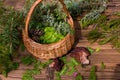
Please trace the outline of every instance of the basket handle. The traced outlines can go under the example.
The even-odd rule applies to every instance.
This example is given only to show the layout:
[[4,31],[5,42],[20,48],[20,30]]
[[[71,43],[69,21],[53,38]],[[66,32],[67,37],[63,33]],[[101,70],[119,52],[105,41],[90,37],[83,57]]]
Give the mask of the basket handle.
[[[27,15],[27,16],[25,24],[25,31],[27,37],[28,35],[28,27],[30,20],[32,14],[35,8],[42,0],[36,0],[32,6],[31,7]],[[69,13],[63,0],[59,0],[60,2],[63,6],[63,8],[68,17],[67,18],[69,24],[71,24],[71,28],[73,29],[73,22],[72,18]]]

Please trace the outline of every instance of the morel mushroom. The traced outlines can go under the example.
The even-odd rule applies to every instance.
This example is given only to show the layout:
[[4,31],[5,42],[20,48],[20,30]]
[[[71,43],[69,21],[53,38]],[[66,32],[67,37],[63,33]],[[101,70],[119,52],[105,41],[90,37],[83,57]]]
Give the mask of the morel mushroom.
[[78,61],[82,63],[80,64],[89,64],[90,62],[88,59],[88,55],[89,57],[90,53],[87,48],[83,47],[76,47],[76,48],[72,50],[70,56],[74,58]]
[[58,58],[54,59],[53,62],[48,66],[53,68],[57,71],[61,71],[63,66],[64,66],[64,62]]

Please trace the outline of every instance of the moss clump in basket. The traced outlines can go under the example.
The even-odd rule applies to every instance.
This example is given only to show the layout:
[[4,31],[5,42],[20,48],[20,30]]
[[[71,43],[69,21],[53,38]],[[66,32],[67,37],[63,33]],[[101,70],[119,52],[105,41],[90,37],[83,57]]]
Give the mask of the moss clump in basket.
[[39,43],[46,44],[57,42],[60,40],[62,40],[69,32],[70,34],[72,30],[71,30],[70,26],[66,21],[66,19],[67,17],[62,8],[59,4],[58,6],[58,2],[53,2],[55,3],[41,3],[37,6],[32,15],[31,20],[29,26],[29,36],[35,41]]
[[56,32],[53,27],[46,27],[44,30],[45,34],[40,37],[40,42],[45,43],[49,43],[56,42],[64,38],[65,37],[61,34]]

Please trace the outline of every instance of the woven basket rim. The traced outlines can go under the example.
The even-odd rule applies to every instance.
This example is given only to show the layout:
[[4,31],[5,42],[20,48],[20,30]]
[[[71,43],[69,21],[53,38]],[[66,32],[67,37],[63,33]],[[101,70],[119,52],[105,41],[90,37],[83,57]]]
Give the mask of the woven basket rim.
[[[70,34],[68,33],[64,38],[56,42],[47,44],[44,44],[36,42],[29,37],[27,37],[27,41],[30,41],[32,46],[35,47],[33,46],[37,47],[38,46],[39,48],[40,46],[42,50],[44,50],[46,46],[46,49],[48,46],[48,50],[50,50],[55,47],[57,48],[59,45],[64,43],[64,41],[68,39],[72,34]],[[23,35],[25,35],[25,30],[23,30]],[[33,45],[33,44],[34,44],[35,45]],[[52,47],[49,47],[50,46]]]

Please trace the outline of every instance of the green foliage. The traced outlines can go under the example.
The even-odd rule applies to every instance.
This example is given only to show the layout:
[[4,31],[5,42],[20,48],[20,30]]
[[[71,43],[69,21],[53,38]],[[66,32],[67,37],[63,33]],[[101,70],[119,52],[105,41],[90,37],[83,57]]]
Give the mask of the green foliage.
[[102,33],[100,32],[96,29],[95,29],[90,32],[89,33],[87,36],[88,36],[87,39],[90,40],[94,40],[92,42],[96,41],[99,37],[100,38]]
[[96,48],[96,50],[94,51],[99,52],[100,50],[100,48]]
[[64,38],[65,37],[61,34],[56,32],[53,27],[46,27],[44,30],[44,36],[43,34],[40,38],[40,43],[44,43],[47,44],[56,42]]
[[102,45],[103,45],[111,41],[112,39],[112,37],[107,37],[106,39],[100,40],[99,44]]
[[120,16],[120,11],[118,12],[116,12],[115,15]]
[[61,76],[59,72],[56,72],[56,80],[61,80]]
[[76,66],[80,64],[73,58],[71,58],[71,63]]
[[68,69],[69,68],[65,65],[61,71],[60,70],[60,75],[64,75],[67,71]]
[[[12,61],[4,62],[4,64],[1,67],[3,68],[2,73],[4,76],[7,77],[7,75],[9,71],[17,69],[19,65],[18,63],[15,62],[11,62]],[[4,68],[2,67],[5,66]],[[7,65],[5,66],[5,65]],[[7,67],[6,67],[7,66]]]
[[20,40],[19,41],[20,38],[19,37],[20,33],[18,32],[18,28],[24,25],[24,23],[22,23],[24,19],[24,18],[21,12],[17,11],[16,11],[13,9],[7,9],[9,10],[4,10],[4,13],[0,15],[1,19],[0,17],[0,20],[1,34],[0,32],[1,36],[0,34],[3,45],[4,44],[8,44],[8,46],[12,45],[14,49],[17,45],[18,45]]
[[96,18],[98,18],[100,13],[103,12],[106,7],[106,0],[64,0],[65,3],[73,19],[75,19],[79,16],[80,16],[84,13],[89,13],[86,15],[85,16],[80,22],[82,26],[82,27],[86,27],[87,26],[96,20]]
[[69,75],[73,75],[74,73],[75,71],[76,73],[76,70],[74,66],[73,67],[72,66],[67,74]]
[[76,66],[80,66],[81,67],[79,62],[77,62],[74,58],[70,58],[68,61],[67,58],[65,56],[60,58],[65,64],[61,71],[57,73],[61,76],[63,75],[67,75],[66,74],[71,76],[72,75],[76,72],[78,73]]
[[21,62],[26,65],[28,65],[32,64],[35,60],[32,56],[26,56],[21,58]]
[[65,56],[61,57],[60,56],[60,60],[62,60],[66,65],[67,61],[67,57]]
[[[77,16],[81,15],[84,9],[83,10],[83,6],[84,6],[82,1],[74,1],[70,0],[66,0],[64,1],[72,17],[72,18],[76,18]],[[87,4],[86,3],[86,5],[87,5]]]
[[82,28],[86,28],[87,27],[91,24],[93,23],[99,18],[100,14],[98,11],[95,11],[91,12],[86,15],[85,14],[85,18],[84,16],[80,21],[80,24]]
[[75,80],[83,80],[83,78],[81,74],[80,73],[78,74],[77,75]]
[[104,69],[105,69],[106,66],[105,66],[104,62],[101,62],[101,68]]
[[87,47],[88,50],[92,55],[95,51],[95,49],[91,48],[92,47]]
[[99,20],[94,23],[95,25],[94,29],[91,30],[88,34],[88,40],[91,40],[93,42],[98,41],[98,43],[102,45],[107,43],[110,42],[114,45],[112,46],[119,49],[120,47],[119,44],[120,46],[120,34],[119,36],[120,32],[120,26],[119,28],[120,24],[120,18],[115,19],[117,18],[109,19],[104,15],[102,15],[99,19]]
[[[106,8],[106,0],[95,0],[95,3],[100,3],[100,6],[99,7],[95,6],[94,5],[95,9],[91,10],[91,12],[87,14],[80,20],[80,24],[82,28],[85,28],[97,21],[97,20],[101,15],[101,14]],[[93,3],[94,3],[94,2],[93,1]]]
[[34,80],[34,75],[40,74],[41,70],[47,66],[51,63],[51,60],[47,60],[49,61],[43,63],[43,62],[38,61],[40,60],[35,60],[37,59],[31,57],[32,60],[34,60],[30,62],[33,63],[34,68],[26,71],[23,75],[22,78],[22,80]]
[[19,30],[22,26],[23,28],[24,23],[23,20],[24,22],[24,17],[22,12],[21,11],[17,11],[10,7],[6,7],[6,6],[2,4],[2,1],[0,1],[0,73],[3,73],[6,77],[7,75],[7,73],[12,70],[18,67],[18,64],[12,61],[15,53],[16,53],[16,49],[18,48],[21,41],[20,32],[20,30]]
[[23,41],[20,45],[20,49],[21,51],[25,51],[25,47],[23,43]]
[[[18,68],[19,64],[15,62],[12,62],[9,56],[4,54],[4,56],[0,56],[0,73],[2,73],[6,78],[8,73],[10,71]],[[7,57],[4,57],[5,56]]]
[[36,0],[26,0],[25,3],[24,10],[24,12],[26,15],[32,5],[35,1]]
[[35,69],[31,70],[27,70],[24,74],[22,78],[22,80],[34,80],[34,77],[33,76],[40,73],[39,70]]
[[99,52],[100,50],[100,48],[92,49],[94,48],[88,47],[87,46],[88,51],[92,54],[96,53],[94,52]]
[[74,72],[77,72],[76,66],[79,66],[80,63],[78,62],[73,58],[72,57],[69,61],[69,62],[66,63],[67,69],[67,74],[69,75],[73,75]]
[[94,66],[92,66],[90,72],[89,80],[97,80],[96,73],[95,74],[96,70],[96,67]]
[[[38,29],[43,30],[45,34],[40,38],[40,40],[41,38],[40,43],[50,43],[57,42],[59,38],[59,40],[60,40],[69,33],[73,32],[72,31],[69,24],[66,22],[67,16],[61,7],[56,4],[58,3],[53,3],[54,1],[50,3],[40,3],[35,9],[32,15],[29,26],[29,30],[32,29]],[[53,31],[52,27],[50,32],[46,31],[48,30],[48,26],[53,27],[54,29]],[[55,32],[54,35],[53,34],[52,36],[53,32]],[[50,39],[52,40],[49,40]]]
[[[68,60],[67,59],[65,56],[60,58],[63,62],[64,60],[65,65],[64,66],[60,72],[55,72],[56,78],[56,80],[62,80],[61,77],[61,76],[66,75],[66,74],[71,76],[75,73],[77,73],[76,77],[75,75],[75,80],[83,80],[83,76],[78,72],[76,67],[78,66],[79,68],[79,64],[81,63],[79,63],[73,58],[72,58]],[[53,60],[50,60],[46,62],[44,62],[44,63],[37,60],[34,60],[34,58],[33,58],[34,62],[33,63],[34,68],[31,70],[27,70],[23,75],[22,80],[29,80],[27,79],[32,80],[34,80],[34,77],[32,76],[39,74],[40,74],[41,70],[48,66],[52,61]],[[96,73],[95,75],[96,67],[94,66],[92,66],[90,73],[90,80],[96,80]]]

